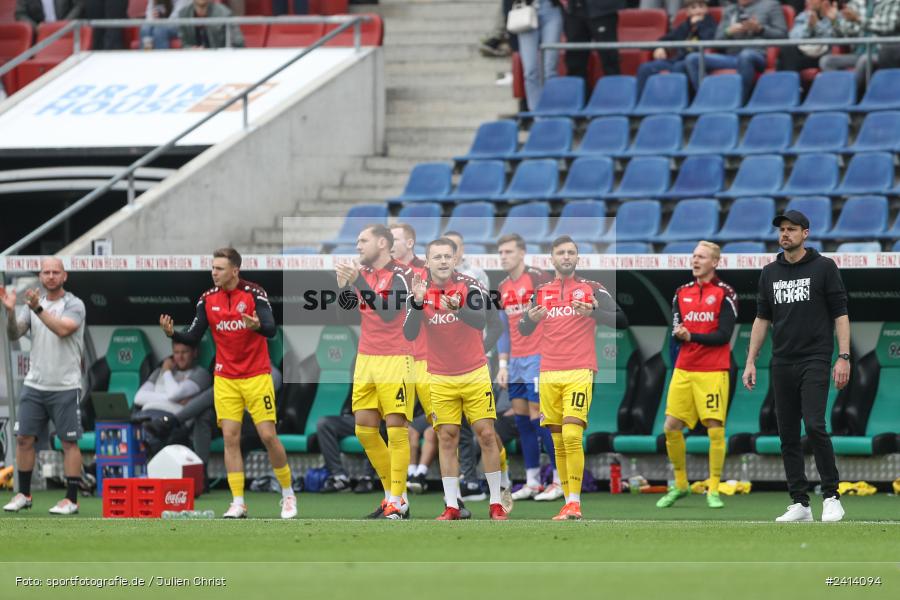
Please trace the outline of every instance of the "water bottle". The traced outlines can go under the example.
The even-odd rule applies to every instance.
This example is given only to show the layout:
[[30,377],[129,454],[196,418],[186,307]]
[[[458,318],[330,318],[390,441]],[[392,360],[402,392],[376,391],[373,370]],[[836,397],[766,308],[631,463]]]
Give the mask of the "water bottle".
[[178,513],[174,511],[170,511],[166,510],[161,513],[161,518],[169,520],[179,518],[177,517]]
[[749,460],[747,454],[741,454],[741,482],[750,482],[749,473]]
[[630,493],[639,495],[641,482],[637,470],[637,459],[633,456],[630,460],[630,476],[628,480]]
[[215,519],[216,517],[215,512],[212,510],[207,509],[201,512],[201,518],[206,519]]
[[621,466],[618,460],[614,460],[610,465],[610,490],[611,494],[621,494],[622,490]]
[[674,468],[670,461],[667,464],[667,489],[671,489],[675,487],[675,481]]

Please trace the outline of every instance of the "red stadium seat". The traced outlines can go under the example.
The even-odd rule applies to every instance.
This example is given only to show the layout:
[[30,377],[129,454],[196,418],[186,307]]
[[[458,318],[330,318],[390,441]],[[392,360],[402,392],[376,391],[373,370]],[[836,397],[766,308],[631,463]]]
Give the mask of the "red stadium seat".
[[268,36],[266,42],[266,47],[305,47],[310,45],[323,36],[324,32],[324,24],[299,24],[277,23],[270,26]]
[[269,31],[268,25],[264,24],[242,24],[240,28],[244,38],[246,48],[261,48],[265,47]]
[[[25,62],[18,68],[17,85],[19,89],[37,79],[68,58],[73,52],[73,42],[74,32],[70,32],[41,51],[33,58]],[[38,28],[38,42],[48,37],[66,25],[67,21],[58,21],[51,23],[41,23]],[[82,49],[90,49],[92,41],[92,30],[88,27],[82,27],[80,43]]]
[[14,16],[16,0],[0,0],[0,23],[14,22],[15,20]]
[[[382,18],[376,14],[369,13],[359,16],[367,16],[373,19],[368,22],[364,22],[361,27],[361,46],[381,46],[383,41],[383,32],[384,30]],[[342,47],[353,47],[353,28],[348,28],[326,43],[326,46],[333,47],[337,46]],[[336,29],[339,25],[326,25],[326,32]]]
[[[625,9],[618,12],[617,38],[619,42],[657,40],[667,32],[668,26],[668,15],[664,10],[658,9],[645,10],[635,9]],[[631,49],[619,50],[621,74],[634,75],[641,63],[651,59],[652,49],[643,50]]]
[[343,15],[349,13],[348,4],[348,0],[318,0],[317,5],[317,10],[313,11],[312,1],[310,4],[310,11],[312,14],[331,15]]
[[129,18],[136,19],[138,18],[143,19],[146,15],[146,10],[149,0],[130,0],[128,6],[127,14]]
[[[30,26],[24,23],[13,22],[11,23],[0,23],[0,66],[24,52],[31,46],[32,31]],[[11,94],[18,89],[17,76],[17,68],[3,76],[3,85],[7,92]]]
[[245,9],[246,15],[253,15],[272,16],[272,4],[271,0],[246,0],[245,5]]

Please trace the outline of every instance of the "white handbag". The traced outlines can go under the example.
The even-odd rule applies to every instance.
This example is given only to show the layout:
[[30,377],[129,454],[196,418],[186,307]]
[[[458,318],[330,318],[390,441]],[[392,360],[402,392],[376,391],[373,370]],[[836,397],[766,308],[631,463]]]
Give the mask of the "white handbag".
[[526,33],[534,30],[538,28],[538,19],[537,0],[533,4],[528,4],[523,0],[517,0],[513,5],[507,17],[507,32],[514,34]]

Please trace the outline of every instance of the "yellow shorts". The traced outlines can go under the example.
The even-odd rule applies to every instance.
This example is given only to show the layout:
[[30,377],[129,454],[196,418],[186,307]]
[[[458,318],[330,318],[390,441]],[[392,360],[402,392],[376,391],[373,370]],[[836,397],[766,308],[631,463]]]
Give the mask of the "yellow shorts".
[[593,371],[589,369],[577,369],[579,370],[545,371],[540,373],[539,382],[539,394],[542,426],[554,425],[561,426],[565,417],[573,417],[587,423],[592,398],[593,382]]
[[432,423],[435,428],[444,424],[460,425],[463,412],[470,425],[481,419],[496,419],[496,410],[491,381],[488,369],[486,365],[470,372],[455,376],[431,374],[430,395],[432,410]]
[[[427,370],[427,360],[414,361],[414,366],[415,398],[421,405],[427,420],[431,421],[432,409],[430,385],[431,377]],[[410,402],[408,408],[407,417],[411,422],[414,409],[414,403]]]
[[271,374],[262,374],[254,377],[242,379],[230,379],[218,376],[214,377],[214,402],[217,419],[217,423],[219,427],[224,419],[242,423],[245,408],[249,412],[255,424],[265,421],[276,421],[275,391]]
[[712,371],[708,372],[688,371],[675,368],[668,390],[665,415],[681,420],[690,428],[694,427],[698,420],[714,419],[725,423],[729,393],[729,373],[725,371]]
[[376,410],[383,416],[390,414],[407,414],[408,406],[414,403],[410,395],[412,388],[411,383],[413,379],[412,365],[413,357],[404,355],[386,356],[378,356],[358,354],[353,378],[352,411],[365,410]]

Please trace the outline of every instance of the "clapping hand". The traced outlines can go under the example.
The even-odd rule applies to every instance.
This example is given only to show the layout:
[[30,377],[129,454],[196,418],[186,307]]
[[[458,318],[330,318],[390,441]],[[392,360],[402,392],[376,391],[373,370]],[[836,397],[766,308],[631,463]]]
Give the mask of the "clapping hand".
[[680,325],[672,332],[675,338],[682,342],[689,342],[691,338],[690,332],[682,325]]
[[174,333],[174,322],[171,316],[164,314],[159,317],[159,324],[161,328],[164,332],[167,337],[171,337]]
[[421,277],[419,273],[415,273],[412,282],[412,289],[414,301],[418,304],[423,304],[427,290],[427,284]]
[[337,275],[338,286],[342,288],[354,283],[359,275],[359,266],[355,261],[348,263],[340,263],[335,266],[335,268]]
[[39,289],[35,288],[26,290],[25,295],[26,303],[32,310],[37,308],[40,303],[40,293]]
[[598,305],[597,301],[592,297],[588,297],[589,301],[573,300],[572,305],[576,313],[582,316],[587,317],[591,315]]
[[14,311],[17,297],[17,295],[14,289],[8,289],[4,287],[0,287],[0,301],[5,308],[11,313]]
[[529,319],[534,322],[539,322],[545,318],[548,312],[546,308],[540,305],[535,305],[528,309],[527,314]]
[[252,315],[248,314],[243,314],[241,315],[243,323],[247,328],[257,332],[261,327],[260,320],[255,310]]

